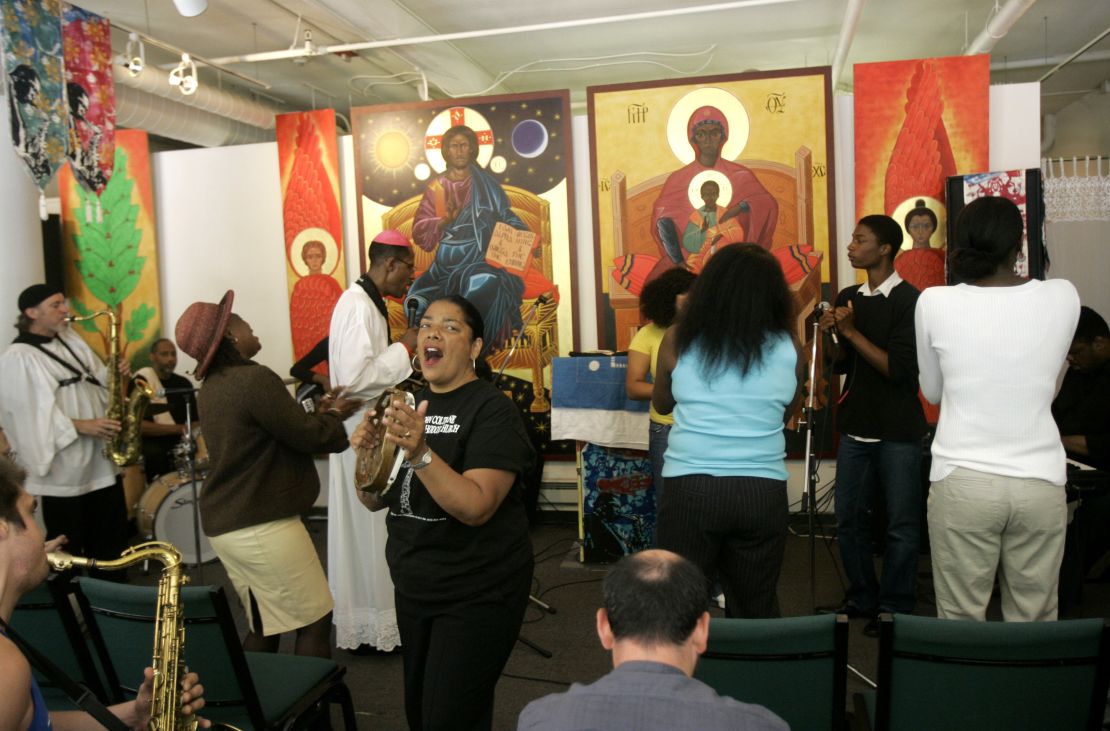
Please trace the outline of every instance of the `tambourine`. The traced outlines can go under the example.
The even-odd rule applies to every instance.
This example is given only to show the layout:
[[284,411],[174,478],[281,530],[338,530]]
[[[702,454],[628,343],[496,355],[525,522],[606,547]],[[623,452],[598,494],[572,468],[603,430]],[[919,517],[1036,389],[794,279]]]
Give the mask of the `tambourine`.
[[371,441],[376,443],[375,447],[356,448],[355,481],[356,487],[360,490],[380,497],[386,493],[396,479],[404,462],[404,449],[399,445],[385,439],[386,429],[384,411],[399,396],[411,408],[415,408],[415,399],[412,393],[396,388],[388,388],[378,398],[373,407],[376,415],[370,423],[368,435]]

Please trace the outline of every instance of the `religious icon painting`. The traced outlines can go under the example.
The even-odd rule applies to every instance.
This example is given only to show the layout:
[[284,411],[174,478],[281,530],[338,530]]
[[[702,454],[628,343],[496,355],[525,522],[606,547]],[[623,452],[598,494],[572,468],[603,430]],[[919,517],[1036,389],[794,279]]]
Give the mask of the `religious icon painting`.
[[[946,222],[949,216],[944,183],[948,177],[986,170],[989,166],[989,55],[980,55],[861,64],[854,65],[855,186],[857,219],[870,214],[886,214],[905,227],[902,249],[894,262],[897,272],[919,290],[945,283]],[[859,271],[857,278],[861,283],[866,275]]]
[[563,91],[352,108],[362,271],[367,270],[366,249],[377,232],[395,228],[414,242],[415,280],[403,302],[390,302],[390,325],[395,333],[418,321],[431,301],[449,295],[462,295],[476,305],[484,318],[486,357],[495,373],[503,371],[531,381],[535,396],[529,408],[534,412],[550,411],[545,385],[550,386],[550,360],[575,348],[574,305],[573,189],[570,130],[569,92]]
[[697,273],[721,246],[752,241],[770,250],[781,261],[796,302],[798,338],[808,340],[806,321],[819,301],[828,298],[828,284],[835,281],[835,259],[829,246],[835,233],[830,69],[816,68],[592,87],[587,89],[590,142],[599,346],[624,351],[641,323],[638,298],[645,284],[672,267],[685,267]]
[[[343,247],[342,219],[340,212],[338,160],[335,113],[333,109],[277,115],[276,126],[282,198],[286,276],[290,305],[290,320],[294,360],[302,360],[329,332],[331,315],[347,281]],[[319,363],[312,370],[327,376],[327,363]]]

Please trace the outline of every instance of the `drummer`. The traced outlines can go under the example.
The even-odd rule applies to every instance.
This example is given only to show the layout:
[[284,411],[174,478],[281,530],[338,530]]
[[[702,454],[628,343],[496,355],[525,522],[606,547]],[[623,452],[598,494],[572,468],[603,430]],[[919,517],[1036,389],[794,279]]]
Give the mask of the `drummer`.
[[[192,426],[195,432],[199,427],[198,416],[193,392],[194,386],[190,380],[174,372],[177,364],[177,350],[173,341],[166,337],[154,341],[150,349],[151,365],[136,371],[134,378],[143,378],[154,393],[141,426],[142,448],[147,482],[152,482],[159,477],[176,470],[174,451],[186,433],[187,409],[191,411]],[[156,395],[163,389],[169,392],[161,396]]]

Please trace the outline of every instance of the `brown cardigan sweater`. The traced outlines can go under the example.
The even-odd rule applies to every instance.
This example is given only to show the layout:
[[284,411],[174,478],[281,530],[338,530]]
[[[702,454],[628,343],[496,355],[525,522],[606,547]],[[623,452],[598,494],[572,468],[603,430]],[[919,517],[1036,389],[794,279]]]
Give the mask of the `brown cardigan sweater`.
[[239,529],[305,513],[316,499],[320,486],[312,455],[323,452],[341,452],[349,446],[341,418],[333,414],[308,414],[290,395],[276,373],[254,362],[246,365],[225,367],[206,377],[198,396],[198,407],[204,415],[203,431],[210,457],[210,466],[200,498],[200,509],[205,535],[214,536]]

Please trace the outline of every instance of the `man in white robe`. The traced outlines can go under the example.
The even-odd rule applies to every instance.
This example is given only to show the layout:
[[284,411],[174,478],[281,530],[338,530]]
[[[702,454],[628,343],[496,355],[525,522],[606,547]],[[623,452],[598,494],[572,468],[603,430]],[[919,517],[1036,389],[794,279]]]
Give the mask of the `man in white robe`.
[[48,537],[67,535],[67,550],[77,555],[106,559],[117,558],[127,542],[126,510],[117,468],[104,454],[104,441],[120,431],[119,421],[104,418],[108,403],[106,366],[80,337],[72,332],[66,319],[70,312],[64,295],[59,288],[41,284],[29,287],[19,296],[18,336],[0,357],[0,421],[15,452],[17,462],[27,470],[26,490],[40,498]]
[[[329,372],[333,386],[345,386],[350,397],[367,400],[367,404],[344,423],[349,437],[364,417],[365,412],[385,389],[403,382],[411,373],[411,359],[416,347],[416,327],[410,327],[400,341],[391,344],[384,296],[403,297],[413,278],[414,257],[410,243],[401,233],[387,230],[376,235],[369,248],[369,270],[339,298],[332,315],[329,334]],[[381,651],[391,651],[401,643],[396,621],[393,586],[385,560],[386,529],[384,512],[372,513],[366,510],[355,495],[355,452],[351,449],[330,456],[328,510],[328,577],[335,604],[333,615],[337,647],[352,650],[367,644]]]

